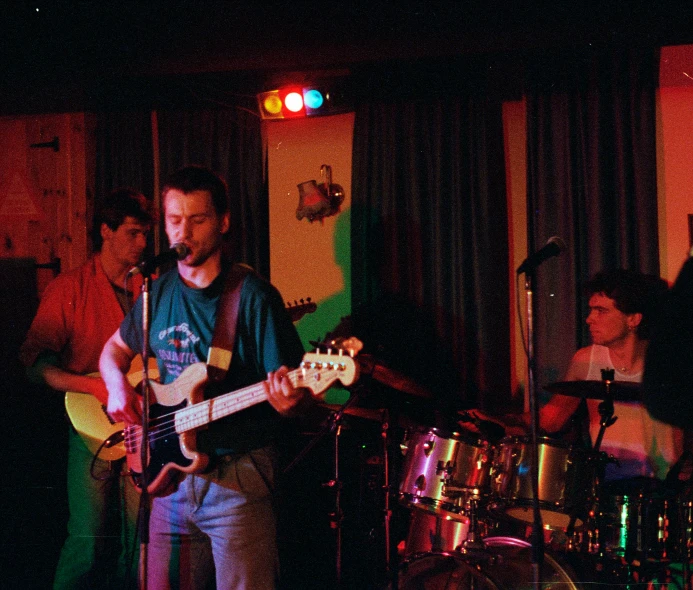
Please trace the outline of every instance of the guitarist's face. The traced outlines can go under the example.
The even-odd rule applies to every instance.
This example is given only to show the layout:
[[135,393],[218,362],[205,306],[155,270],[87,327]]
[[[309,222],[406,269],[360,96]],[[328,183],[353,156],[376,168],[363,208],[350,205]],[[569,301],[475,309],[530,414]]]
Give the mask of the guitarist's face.
[[115,231],[110,229],[104,222],[101,227],[101,234],[103,241],[101,250],[103,256],[118,264],[123,268],[128,269],[140,262],[147,244],[147,237],[149,230],[149,226],[140,222],[134,217],[126,216],[123,222]]
[[202,266],[211,256],[220,252],[223,234],[229,230],[229,215],[225,214],[221,216],[216,212],[209,192],[201,190],[184,193],[176,189],[171,189],[166,194],[164,199],[165,221],[166,232],[171,244],[182,243],[188,247],[190,254],[181,262],[188,266]]

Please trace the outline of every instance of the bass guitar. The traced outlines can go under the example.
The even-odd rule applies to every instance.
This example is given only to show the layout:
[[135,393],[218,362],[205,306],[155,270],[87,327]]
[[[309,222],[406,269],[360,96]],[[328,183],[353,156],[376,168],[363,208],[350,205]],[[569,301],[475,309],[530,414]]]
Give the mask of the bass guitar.
[[[114,422],[108,415],[105,406],[92,395],[81,392],[68,391],[65,395],[65,408],[72,425],[81,437],[88,449],[102,460],[113,461],[123,458],[125,454],[125,449],[121,434],[125,425],[120,422]],[[317,305],[309,297],[293,303],[287,302],[286,309],[294,323],[304,316],[317,310]],[[134,388],[142,381],[142,358],[138,355],[133,361],[127,377]],[[150,379],[157,379],[159,374],[155,358],[149,358],[149,373]],[[93,373],[88,376],[97,377],[100,373]]]
[[[153,495],[162,494],[167,490],[177,472],[196,473],[203,471],[209,463],[209,457],[196,449],[196,430],[212,422],[268,400],[262,382],[203,401],[203,392],[207,379],[207,368],[205,363],[196,363],[187,367],[174,382],[164,385],[150,381],[151,400],[148,430],[148,459],[144,471],[142,465],[142,450],[143,438],[141,425],[129,425],[124,428],[126,460],[135,485],[141,492],[146,479],[148,492]],[[354,359],[348,355],[329,353],[306,353],[299,368],[287,373],[294,387],[308,389],[317,397],[337,381],[348,387],[358,378],[359,369]]]

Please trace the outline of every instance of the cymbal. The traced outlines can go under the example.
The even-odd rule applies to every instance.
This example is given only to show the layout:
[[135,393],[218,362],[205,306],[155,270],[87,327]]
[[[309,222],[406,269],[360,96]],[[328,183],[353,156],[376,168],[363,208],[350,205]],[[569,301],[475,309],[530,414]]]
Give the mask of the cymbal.
[[[375,421],[382,422],[383,413],[384,409],[374,409],[355,406],[349,406],[344,410],[344,414]],[[330,404],[322,403],[318,405],[330,411],[338,411],[342,406],[338,404]]]
[[548,385],[542,388],[551,393],[555,393],[569,396],[603,400],[609,398],[615,401],[641,401],[641,384],[632,382],[620,381],[614,381],[585,380],[581,381],[570,381],[556,382]]
[[398,371],[388,367],[371,355],[364,354],[356,357],[362,366],[364,373],[370,374],[373,379],[391,388],[410,395],[421,398],[429,399],[433,398],[432,393],[426,388],[420,385],[414,380]]

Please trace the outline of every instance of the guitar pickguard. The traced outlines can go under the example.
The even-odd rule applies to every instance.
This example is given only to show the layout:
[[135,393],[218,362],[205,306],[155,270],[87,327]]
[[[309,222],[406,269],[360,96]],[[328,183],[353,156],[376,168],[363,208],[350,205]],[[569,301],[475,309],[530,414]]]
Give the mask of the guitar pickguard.
[[[154,481],[161,473],[165,466],[172,464],[176,465],[180,469],[184,469],[192,465],[192,460],[186,457],[181,450],[180,438],[172,425],[174,413],[187,406],[187,399],[175,406],[165,406],[161,404],[155,403],[150,406],[150,424],[149,428],[150,454],[150,461],[143,473],[137,472],[131,468],[131,473],[134,481],[138,488],[142,490],[145,475],[148,483]],[[139,454],[142,447],[138,444],[130,445],[126,436],[126,454]]]

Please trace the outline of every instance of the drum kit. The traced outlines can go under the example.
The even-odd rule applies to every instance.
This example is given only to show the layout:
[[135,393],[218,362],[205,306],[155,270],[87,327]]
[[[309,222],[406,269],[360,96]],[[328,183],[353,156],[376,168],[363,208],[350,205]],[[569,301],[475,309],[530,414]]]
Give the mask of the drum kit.
[[[532,571],[530,530],[534,522],[531,439],[523,436],[498,436],[498,425],[493,422],[490,436],[463,429],[455,431],[408,425],[400,443],[402,454],[398,472],[392,477],[398,481],[396,499],[408,514],[408,532],[394,556],[387,550],[388,588],[408,590],[515,590],[532,588],[537,575]],[[604,430],[613,420],[613,400],[637,400],[638,386],[627,382],[558,382],[544,388],[550,392],[604,401],[605,408],[600,436],[591,449],[545,437],[537,438],[537,485],[545,551],[539,566],[541,588],[689,588],[693,519],[693,506],[687,490],[666,491],[664,487],[615,490],[602,482],[605,465],[611,460],[598,447]],[[422,398],[428,394],[405,378],[381,367],[379,382]],[[382,415],[353,404],[347,413],[368,418]],[[388,508],[386,520],[386,545],[390,546]],[[471,421],[469,414],[460,411],[460,422]],[[395,491],[386,478],[386,496]],[[678,585],[666,585],[676,577]]]

